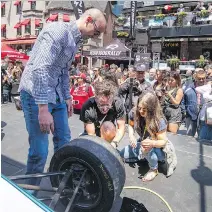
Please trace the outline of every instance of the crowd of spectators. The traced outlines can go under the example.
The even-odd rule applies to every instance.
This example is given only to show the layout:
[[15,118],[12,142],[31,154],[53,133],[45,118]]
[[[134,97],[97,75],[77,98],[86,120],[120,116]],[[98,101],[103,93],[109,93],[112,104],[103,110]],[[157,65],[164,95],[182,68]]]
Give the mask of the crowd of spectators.
[[[206,112],[211,106],[212,102],[212,91],[211,87],[212,83],[212,65],[210,64],[204,68],[196,68],[195,71],[188,70],[184,75],[180,74],[180,70],[172,71],[169,67],[165,70],[157,70],[153,68],[146,70],[144,66],[139,68],[132,66],[123,69],[114,64],[109,65],[107,64],[90,69],[85,65],[74,63],[73,64],[69,72],[70,76],[70,92],[74,99],[73,105],[75,105],[75,109],[81,109],[84,102],[89,98],[95,95],[93,87],[96,82],[102,82],[104,79],[104,74],[108,72],[114,73],[119,87],[119,95],[123,101],[127,114],[136,105],[138,97],[142,92],[144,90],[153,90],[157,96],[161,105],[163,112],[168,124],[166,129],[170,132],[175,133],[179,132],[179,127],[183,124],[185,124],[186,130],[186,134],[190,136],[197,136],[201,139],[205,139],[212,140],[212,128],[210,114]],[[2,104],[14,101],[14,97],[19,96],[18,89],[20,80],[24,67],[20,60],[15,62],[6,57],[2,60],[1,73]],[[130,102],[130,87],[132,84],[132,102]],[[130,82],[131,78],[134,81]]]
[[[195,71],[188,70],[185,74],[180,74],[179,70],[174,71],[169,67],[164,70],[157,70],[153,68],[146,70],[144,66],[143,70],[133,66],[123,69],[114,64],[109,65],[107,64],[100,67],[96,67],[89,70],[87,66],[80,64],[73,64],[71,71],[70,69],[71,89],[71,94],[75,93],[73,87],[76,89],[83,75],[83,80],[85,88],[88,84],[91,88],[92,92],[88,92],[87,99],[94,94],[93,86],[96,81],[102,81],[106,72],[110,72],[115,74],[119,88],[119,95],[124,103],[127,114],[131,111],[129,110],[136,105],[138,97],[143,90],[153,90],[159,99],[164,115],[168,123],[167,128],[168,131],[174,133],[178,133],[181,125],[184,124],[186,128],[186,134],[190,136],[197,136],[201,139],[205,139],[212,140],[212,127],[206,119],[210,119],[209,114],[206,118],[206,110],[211,107],[212,93],[211,84],[212,86],[212,65],[210,64],[204,68],[196,68]],[[130,79],[133,79],[132,99],[132,106],[130,107],[130,102],[129,95]]]

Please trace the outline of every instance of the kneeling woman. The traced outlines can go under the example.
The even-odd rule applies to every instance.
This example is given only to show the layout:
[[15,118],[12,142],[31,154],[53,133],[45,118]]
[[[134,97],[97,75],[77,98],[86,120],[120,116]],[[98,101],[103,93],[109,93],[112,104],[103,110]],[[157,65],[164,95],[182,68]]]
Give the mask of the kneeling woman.
[[[167,126],[166,121],[162,112],[158,99],[154,94],[149,92],[140,96],[137,103],[137,107],[130,112],[129,117],[129,131],[130,145],[124,148],[120,153],[123,158],[127,161],[139,160],[145,158],[148,162],[150,169],[146,175],[144,176],[143,181],[151,181],[157,176],[158,172],[158,161],[167,161],[168,167],[167,176],[170,176],[173,172],[177,164],[177,160],[174,148],[171,142],[167,139],[166,130]],[[137,142],[135,135],[136,131],[140,137]]]

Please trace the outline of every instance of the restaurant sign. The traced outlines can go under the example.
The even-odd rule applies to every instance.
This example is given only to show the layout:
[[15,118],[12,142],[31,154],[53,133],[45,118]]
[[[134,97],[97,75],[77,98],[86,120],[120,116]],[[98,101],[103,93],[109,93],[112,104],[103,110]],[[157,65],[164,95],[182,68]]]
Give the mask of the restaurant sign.
[[179,47],[180,46],[178,42],[166,42],[168,43],[163,43],[163,47]]

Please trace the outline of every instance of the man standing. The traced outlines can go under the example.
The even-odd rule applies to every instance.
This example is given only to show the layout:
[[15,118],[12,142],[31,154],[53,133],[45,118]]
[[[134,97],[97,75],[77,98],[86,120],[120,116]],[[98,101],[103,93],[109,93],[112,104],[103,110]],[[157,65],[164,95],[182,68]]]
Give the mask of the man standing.
[[130,78],[125,81],[119,88],[119,97],[124,98],[126,113],[128,114],[132,108],[133,107],[135,106],[138,98],[141,93],[145,90],[153,91],[153,89],[150,83],[145,80],[145,73],[147,70],[146,66],[143,64],[137,64],[134,68],[133,73],[135,70],[135,75],[131,75],[136,78]]
[[145,80],[148,82],[153,86],[156,81],[155,76],[156,78],[156,69],[155,68],[151,68],[149,71],[149,75],[147,79]]
[[[19,88],[26,125],[29,136],[29,145],[30,145],[27,164],[27,174],[39,173],[43,172],[48,153],[48,133],[53,132],[54,151],[57,151],[60,147],[69,142],[71,138],[70,131],[68,124],[68,119],[72,114],[72,99],[70,94],[69,75],[68,71],[75,56],[78,47],[81,42],[83,36],[91,37],[98,36],[105,31],[106,21],[102,12],[96,9],[89,9],[75,22],[63,23],[65,22],[55,22],[50,24],[40,32],[32,51],[30,58],[26,66],[22,76]],[[34,180],[29,182],[32,184],[39,184],[40,180]]]

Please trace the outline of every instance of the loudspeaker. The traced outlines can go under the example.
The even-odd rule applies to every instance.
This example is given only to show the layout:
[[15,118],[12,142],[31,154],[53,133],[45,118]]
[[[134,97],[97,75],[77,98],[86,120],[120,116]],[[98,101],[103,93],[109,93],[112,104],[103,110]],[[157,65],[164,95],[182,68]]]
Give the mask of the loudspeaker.
[[162,51],[162,47],[161,43],[157,42],[153,42],[152,45],[152,52],[156,52],[161,53]]

